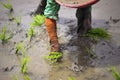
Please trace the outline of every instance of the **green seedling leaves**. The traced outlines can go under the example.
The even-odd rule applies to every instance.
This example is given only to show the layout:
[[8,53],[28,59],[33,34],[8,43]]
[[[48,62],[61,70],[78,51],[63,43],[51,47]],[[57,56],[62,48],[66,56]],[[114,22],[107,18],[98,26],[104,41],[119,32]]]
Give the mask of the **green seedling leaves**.
[[34,22],[32,22],[30,26],[33,27],[37,26],[41,26],[45,21],[45,16],[43,15],[37,15],[33,17]]
[[4,27],[2,33],[1,35],[0,33],[0,38],[2,41],[3,43],[5,41],[6,37],[6,27]]
[[28,32],[28,36],[30,42],[35,33],[34,27],[30,27],[29,31]]
[[21,71],[23,74],[27,72],[27,67],[26,66],[29,60],[29,57],[23,57],[22,61],[21,70]]
[[23,18],[20,17],[15,17],[15,19],[14,19],[18,26],[19,24],[20,26],[21,20]]
[[105,29],[101,28],[97,28],[89,30],[87,34],[86,35],[94,39],[94,40],[98,40],[98,39],[102,38],[106,40],[109,40],[110,39],[110,35]]
[[76,80],[75,77],[69,77],[68,80]]
[[30,80],[30,77],[28,75],[24,75],[24,80]]
[[120,80],[120,76],[119,72],[114,68],[116,67],[113,67],[111,68],[112,72],[113,75],[116,80]]
[[24,56],[26,49],[25,51],[25,46],[23,42],[19,42],[21,43],[18,43],[16,47],[16,52],[14,53],[18,55],[18,53],[20,50],[23,56]]
[[2,44],[3,44],[8,41],[8,40],[12,38],[12,31],[9,36],[8,34],[7,36],[6,26],[4,26],[2,33],[0,35],[0,40],[2,40]]
[[62,59],[63,54],[60,52],[51,52],[49,56],[46,56],[46,59],[51,60],[52,64],[53,63],[57,62],[61,57]]
[[10,12],[13,12],[13,7],[10,1],[11,0],[8,0],[7,3],[2,3],[1,1],[1,5],[5,8],[10,10]]

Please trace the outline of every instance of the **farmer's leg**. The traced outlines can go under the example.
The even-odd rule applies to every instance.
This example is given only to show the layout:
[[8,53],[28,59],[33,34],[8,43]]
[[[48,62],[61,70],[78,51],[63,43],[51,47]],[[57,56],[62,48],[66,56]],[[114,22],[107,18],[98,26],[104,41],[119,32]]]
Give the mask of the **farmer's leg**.
[[77,22],[78,29],[77,32],[80,33],[86,33],[90,28],[91,30],[91,6],[87,6],[89,7],[79,8],[78,8],[76,12]]
[[58,40],[57,31],[56,21],[58,18],[58,13],[60,6],[61,5],[59,5],[53,0],[47,0],[47,4],[45,9],[44,14],[46,17],[46,18],[45,22],[47,31],[50,39],[51,47],[51,52],[58,52],[59,50],[59,44]]
[[83,25],[84,21],[83,12],[81,8],[78,8],[76,12],[77,24],[77,33],[81,32],[79,33],[81,33],[84,28]]
[[44,13],[45,7],[47,3],[47,0],[41,0],[38,6],[36,12],[35,10],[35,14],[39,14],[43,15]]
[[89,7],[84,8],[84,24],[85,32],[86,32],[91,29],[91,6],[87,6]]

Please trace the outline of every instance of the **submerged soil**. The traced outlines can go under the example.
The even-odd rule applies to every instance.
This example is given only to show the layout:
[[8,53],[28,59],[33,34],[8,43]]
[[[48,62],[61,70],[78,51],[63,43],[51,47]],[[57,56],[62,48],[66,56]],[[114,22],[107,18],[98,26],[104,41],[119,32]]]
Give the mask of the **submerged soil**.
[[[58,63],[52,64],[48,61],[44,57],[49,54],[50,50],[49,41],[48,35],[45,28],[45,24],[40,27],[35,27],[35,31],[36,33],[31,42],[28,42],[28,39],[26,35],[28,31],[30,24],[33,20],[32,21],[33,16],[30,16],[31,11],[32,11],[37,8],[38,4],[39,4],[39,0],[11,0],[14,10],[14,14],[13,12],[11,17],[8,10],[3,8],[4,7],[0,6],[0,33],[2,33],[2,29],[4,25],[7,25],[7,34],[9,34],[12,30],[13,34],[13,37],[7,42],[3,46],[1,40],[0,43],[0,80],[13,80],[15,76],[18,76],[19,80],[24,80],[21,71],[21,61],[22,57],[21,54],[17,56],[15,54],[15,46],[20,42],[24,42],[25,44],[25,48],[27,49],[26,54],[29,58],[30,59],[27,65],[28,70],[27,74],[30,78],[30,80],[68,80],[69,77],[74,77],[78,80],[115,80],[113,76],[112,75],[110,67],[115,66],[118,72],[120,72],[120,30],[120,16],[119,5],[120,1],[118,0],[102,0],[98,3],[93,6],[92,19],[93,17],[92,24],[93,28],[100,27],[104,28],[112,35],[110,41],[100,40],[95,45],[89,38],[85,37],[81,37],[76,33],[77,29],[77,22],[75,17],[75,13],[76,9],[72,8],[67,8],[62,6],[59,15],[60,18],[57,25],[58,27],[58,34],[59,40],[63,54],[63,56],[62,61]],[[22,18],[21,23],[18,27],[15,21],[9,21],[9,18],[13,17],[17,17],[16,16],[20,17],[21,16]],[[0,0],[0,2],[7,2],[4,0]],[[93,55],[95,56],[91,56],[91,52]],[[85,50],[88,49],[90,50]]]

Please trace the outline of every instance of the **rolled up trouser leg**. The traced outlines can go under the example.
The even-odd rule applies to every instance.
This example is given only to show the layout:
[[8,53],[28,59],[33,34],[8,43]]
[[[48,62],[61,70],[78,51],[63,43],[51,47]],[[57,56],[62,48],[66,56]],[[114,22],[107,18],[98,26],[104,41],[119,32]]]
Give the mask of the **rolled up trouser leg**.
[[45,10],[44,9],[44,14],[46,18],[45,25],[46,23],[46,28],[48,32],[50,39],[51,48],[51,52],[58,52],[59,50],[59,46],[57,34],[56,23],[57,18],[58,20],[58,12],[60,8],[60,5],[55,2],[55,0],[47,0],[47,4]]
[[56,24],[56,20],[48,18],[46,18],[45,22],[47,31],[50,39],[51,48],[51,52],[58,52],[59,50],[59,46],[57,34]]
[[44,13],[45,7],[47,3],[47,0],[41,0],[35,12],[35,14],[39,14],[43,15]]

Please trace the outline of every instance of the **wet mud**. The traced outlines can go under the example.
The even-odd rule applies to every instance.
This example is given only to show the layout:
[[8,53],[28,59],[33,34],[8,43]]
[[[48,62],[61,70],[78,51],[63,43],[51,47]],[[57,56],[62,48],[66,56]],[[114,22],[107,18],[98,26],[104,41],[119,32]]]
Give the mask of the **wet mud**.
[[[63,55],[61,62],[53,64],[51,64],[47,59],[46,61],[45,56],[49,54],[50,50],[49,40],[47,32],[44,24],[40,27],[35,27],[35,31],[36,33],[34,37],[32,39],[30,43],[26,35],[30,26],[30,24],[32,21],[33,16],[30,16],[31,11],[32,11],[37,8],[39,0],[31,1],[33,0],[25,0],[27,1],[19,0],[11,0],[12,4],[13,4],[14,12],[12,13],[12,17],[17,16],[21,16],[22,18],[21,24],[18,26],[14,21],[8,21],[11,17],[8,10],[0,6],[0,33],[2,33],[2,29],[5,24],[7,24],[7,34],[10,34],[11,30],[13,33],[13,37],[7,42],[3,46],[1,40],[0,43],[0,80],[13,80],[15,76],[19,76],[18,77],[19,80],[24,80],[21,71],[21,61],[22,57],[21,53],[17,57],[15,54],[15,46],[20,42],[24,42],[25,44],[26,54],[30,59],[27,65],[28,70],[27,74],[30,78],[30,80],[68,80],[68,78],[73,77],[74,77],[78,80],[115,80],[113,76],[112,75],[110,68],[114,65],[119,72],[120,72],[120,36],[119,38],[120,32],[119,33],[120,27],[120,15],[119,17],[120,11],[115,10],[119,8],[119,0],[104,0],[106,1],[101,0],[100,2],[93,6],[93,10],[92,15],[93,15],[92,26],[93,28],[100,27],[101,27],[105,29],[112,35],[110,40],[107,41],[100,39],[97,43],[92,41],[91,39],[87,37],[83,37],[78,34],[77,33],[77,28],[75,14],[76,9],[72,8],[61,7],[59,14],[60,19],[57,23],[58,35],[61,48]],[[0,2],[5,2],[4,0],[0,0]],[[111,12],[111,11],[111,9],[116,11]],[[112,5],[110,4],[115,4],[116,6]]]

